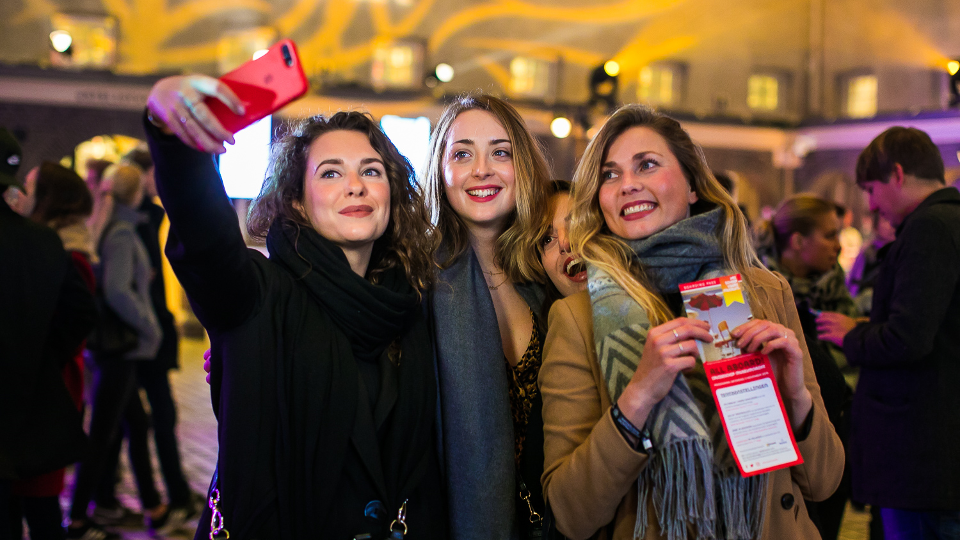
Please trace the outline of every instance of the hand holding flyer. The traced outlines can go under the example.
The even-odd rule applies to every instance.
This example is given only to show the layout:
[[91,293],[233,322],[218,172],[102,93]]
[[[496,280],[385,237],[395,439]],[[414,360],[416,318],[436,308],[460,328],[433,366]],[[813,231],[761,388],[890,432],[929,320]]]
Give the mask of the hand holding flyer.
[[710,332],[714,337],[714,342],[705,344],[698,341],[701,359],[704,363],[741,355],[742,351],[736,347],[736,341],[731,334],[731,330],[753,319],[746,295],[742,289],[740,274],[727,276],[680,285],[680,291],[683,298],[687,317],[708,321],[710,325]]
[[746,354],[739,348],[731,331],[753,319],[747,296],[741,285],[741,276],[737,274],[679,285],[688,317],[709,321],[713,341],[709,343],[697,342],[707,377],[729,445],[742,475],[746,477],[796,465],[803,462],[792,432],[769,358],[762,354]]

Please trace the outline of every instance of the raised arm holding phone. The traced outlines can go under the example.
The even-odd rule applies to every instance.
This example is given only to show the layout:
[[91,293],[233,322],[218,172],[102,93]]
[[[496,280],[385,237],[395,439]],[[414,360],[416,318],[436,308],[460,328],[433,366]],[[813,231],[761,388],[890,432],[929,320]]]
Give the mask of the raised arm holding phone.
[[[436,383],[427,324],[419,302],[433,280],[431,227],[422,200],[410,183],[414,171],[369,115],[351,111],[314,117],[292,127],[276,141],[266,183],[251,211],[248,227],[253,235],[265,238],[270,258],[245,247],[236,216],[209,153],[220,153],[234,138],[214,113],[213,99],[240,116],[249,108],[225,83],[209,77],[194,75],[162,79],[149,94],[147,127],[159,193],[171,221],[167,255],[212,343],[211,390],[218,419],[219,459],[214,485],[220,492],[219,509],[232,538],[386,538],[390,531],[408,531],[417,538],[445,538],[446,522],[435,438]],[[201,519],[198,533],[206,537],[212,524],[209,508]]]

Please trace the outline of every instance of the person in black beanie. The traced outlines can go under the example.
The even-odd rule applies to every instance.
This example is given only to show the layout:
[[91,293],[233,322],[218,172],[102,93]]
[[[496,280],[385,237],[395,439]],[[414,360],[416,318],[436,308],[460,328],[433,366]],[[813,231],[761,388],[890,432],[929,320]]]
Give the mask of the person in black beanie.
[[[13,480],[29,478],[64,467],[82,457],[85,441],[80,413],[72,401],[61,371],[95,324],[97,315],[92,293],[71,260],[56,232],[15,213],[4,199],[0,198],[0,284],[0,345],[0,412],[0,516],[0,540],[19,539],[20,514],[16,515],[14,524],[9,521]],[[20,145],[7,130],[0,128],[0,190],[13,189],[26,191],[15,176],[21,161]],[[62,529],[52,533],[62,537]]]

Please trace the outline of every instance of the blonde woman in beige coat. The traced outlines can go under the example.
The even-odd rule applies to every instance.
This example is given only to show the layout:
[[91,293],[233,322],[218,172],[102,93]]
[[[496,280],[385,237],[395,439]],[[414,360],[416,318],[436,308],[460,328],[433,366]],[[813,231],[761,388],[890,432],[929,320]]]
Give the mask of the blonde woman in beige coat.
[[[542,487],[560,532],[570,538],[656,539],[717,538],[807,539],[820,537],[804,508],[803,500],[823,500],[835,491],[843,471],[843,448],[828,420],[804,342],[791,290],[783,278],[762,268],[750,246],[744,217],[710,172],[701,153],[676,121],[641,106],[626,106],[612,116],[589,145],[575,176],[570,230],[573,251],[581,253],[590,266],[589,290],[558,301],[551,310],[540,381],[544,404],[545,468]],[[685,318],[677,284],[732,273],[741,273],[755,319],[731,331],[741,349],[768,354],[804,464],[745,479],[740,476],[730,454],[696,352],[696,341],[712,340],[706,322]]]

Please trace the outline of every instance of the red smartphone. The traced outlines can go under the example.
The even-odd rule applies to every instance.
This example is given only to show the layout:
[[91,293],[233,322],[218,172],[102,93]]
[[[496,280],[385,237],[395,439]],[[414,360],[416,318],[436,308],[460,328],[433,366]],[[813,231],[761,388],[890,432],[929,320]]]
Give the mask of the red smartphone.
[[242,102],[246,112],[242,115],[234,114],[224,103],[213,97],[206,97],[205,103],[226,129],[235,133],[281,108],[307,92],[308,84],[293,41],[286,38],[272,46],[263,56],[245,63],[234,70],[222,76],[220,80],[232,89]]

